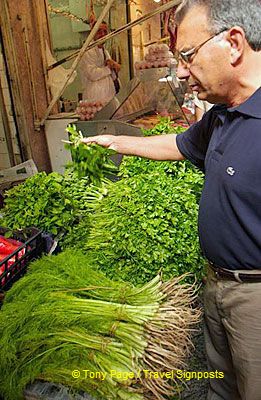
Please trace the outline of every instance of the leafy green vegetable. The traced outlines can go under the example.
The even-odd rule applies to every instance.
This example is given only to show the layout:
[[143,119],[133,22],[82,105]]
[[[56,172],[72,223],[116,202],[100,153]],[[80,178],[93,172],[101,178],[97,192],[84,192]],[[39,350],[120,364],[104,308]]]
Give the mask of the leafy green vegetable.
[[[123,374],[134,373],[136,378],[140,370],[176,370],[184,360],[189,348],[190,331],[193,325],[198,322],[200,311],[193,307],[194,289],[176,279],[166,283],[162,283],[159,276],[141,288],[136,288],[129,284],[112,282],[93,267],[90,259],[79,252],[69,250],[56,256],[43,257],[30,265],[28,273],[13,286],[7,294],[0,315],[0,388],[5,400],[23,400],[23,391],[27,384],[37,379],[65,384],[72,390],[82,389],[98,398],[117,400],[143,400],[155,397],[159,400],[163,400],[175,390],[163,379],[124,379]],[[106,373],[105,379],[94,379],[83,373],[87,370]],[[76,379],[71,375],[74,370],[80,371],[80,378]],[[118,376],[111,375],[111,371],[117,371]]]
[[[141,174],[148,174],[156,172],[160,174],[165,173],[177,179],[183,180],[185,182],[190,186],[191,190],[196,196],[198,201],[201,194],[203,183],[203,174],[198,170],[188,161],[173,162],[171,161],[155,161],[139,157],[124,157],[123,162],[121,163],[119,175],[124,178],[132,177]],[[160,123],[151,129],[143,131],[144,136],[159,135],[173,133],[178,134],[183,132],[187,128],[179,127],[173,127],[169,118],[161,118]]]
[[148,174],[140,174],[131,178],[125,179],[110,185],[107,196],[103,198],[95,213],[91,217],[91,230],[85,249],[90,251],[102,270],[110,277],[121,279],[137,284],[143,283],[152,278],[162,269],[164,280],[188,271],[192,272],[200,279],[204,262],[200,252],[197,229],[198,204],[196,195],[194,194],[189,181],[183,180],[179,177],[175,178],[163,172],[156,172]]
[[76,131],[75,126],[68,127],[72,144],[68,146],[72,152],[74,162],[68,165],[64,175],[54,172],[48,175],[44,172],[39,173],[29,178],[23,183],[11,189],[5,193],[5,204],[2,214],[1,225],[6,226],[12,230],[35,226],[45,231],[56,235],[61,232],[65,235],[61,242],[63,247],[70,246],[77,246],[79,238],[86,241],[89,230],[89,212],[92,211],[91,205],[95,198],[98,202],[103,195],[106,180],[105,175],[109,176],[117,171],[117,168],[109,158],[112,152],[95,145],[87,146],[81,143],[82,135]]
[[88,146],[80,142],[83,137],[82,133],[77,131],[75,125],[70,125],[67,129],[71,143],[71,145],[64,146],[71,151],[72,158],[73,162],[69,163],[67,167],[72,169],[75,173],[76,172],[79,178],[84,177],[88,177],[92,183],[96,184],[100,184],[104,177],[109,177],[117,173],[118,169],[110,157],[111,155],[115,154],[115,151],[108,149],[102,147],[95,144],[89,144]]
[[177,134],[182,132],[187,129],[180,126],[179,127],[175,127],[172,125],[170,117],[160,117],[159,122],[159,123],[152,128],[150,129],[142,129],[143,135],[145,136],[160,135],[164,134],[175,133]]
[[88,178],[78,179],[73,173],[66,173],[64,176],[55,172],[48,174],[41,172],[29,178],[23,183],[14,187],[6,192],[4,206],[2,213],[3,217],[1,221],[1,226],[6,226],[13,230],[33,226],[55,235],[61,231],[65,233],[72,230],[75,225],[83,218],[85,218],[86,228],[86,232],[89,228],[88,215],[89,215],[91,204],[94,198],[98,200],[103,196],[103,187],[99,188],[90,184]]

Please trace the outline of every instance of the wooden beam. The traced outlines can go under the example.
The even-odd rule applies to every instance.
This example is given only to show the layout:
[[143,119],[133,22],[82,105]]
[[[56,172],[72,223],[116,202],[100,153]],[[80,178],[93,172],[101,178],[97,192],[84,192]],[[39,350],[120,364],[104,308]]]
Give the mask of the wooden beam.
[[17,117],[17,123],[21,145],[22,153],[22,160],[24,161],[27,159],[32,158],[31,147],[30,149],[28,133],[26,125],[26,118],[23,105],[23,97],[19,83],[19,71],[17,59],[14,55],[15,53],[15,49],[14,38],[12,30],[12,26],[8,4],[7,0],[2,0],[0,3],[0,22],[3,40],[3,45],[8,66],[8,71],[11,78],[11,86],[12,94],[14,101],[15,109]]
[[[46,55],[46,42],[51,50],[52,49],[51,34],[51,30],[49,21],[48,0],[44,0],[40,1],[38,0],[34,0],[34,5],[36,17],[38,21],[40,45],[41,49],[42,59],[43,70],[45,82],[48,104],[50,103],[52,98],[50,88],[48,84],[47,58]],[[56,111],[58,113],[58,105]]]

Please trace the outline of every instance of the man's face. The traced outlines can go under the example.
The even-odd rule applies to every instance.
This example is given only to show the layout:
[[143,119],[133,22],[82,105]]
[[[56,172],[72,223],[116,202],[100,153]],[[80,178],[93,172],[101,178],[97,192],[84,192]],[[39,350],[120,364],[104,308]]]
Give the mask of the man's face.
[[108,33],[108,28],[107,24],[104,24],[102,23],[99,28],[96,34],[95,35],[94,39],[97,40],[107,35]]
[[177,74],[180,79],[186,79],[192,90],[198,93],[198,98],[202,100],[207,100],[213,103],[216,103],[225,101],[228,88],[231,78],[231,66],[229,60],[229,46],[224,37],[226,32],[221,33],[211,39],[212,34],[209,31],[209,24],[207,18],[207,11],[202,7],[194,7],[188,13],[178,28],[177,43],[177,51],[186,52],[200,45],[206,41],[190,58],[188,64],[181,59],[179,62]]

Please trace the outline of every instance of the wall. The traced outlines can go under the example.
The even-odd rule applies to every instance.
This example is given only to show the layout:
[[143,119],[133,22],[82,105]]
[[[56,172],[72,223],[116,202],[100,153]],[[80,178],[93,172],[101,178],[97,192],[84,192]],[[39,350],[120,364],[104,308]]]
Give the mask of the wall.
[[[74,31],[78,24],[83,25],[82,23],[74,22],[68,17],[62,15],[49,12],[49,17],[53,54],[57,61],[62,59],[81,48],[83,39],[82,34],[78,31]],[[82,92],[81,86],[81,82],[78,74],[73,83],[67,86],[67,87],[62,95],[63,99],[68,99],[74,101],[78,101],[78,93]],[[74,9],[71,11],[70,8],[69,0],[62,0],[64,1],[56,0],[49,0],[49,4],[54,8],[63,11],[63,10],[68,12],[73,11],[75,15],[80,10]],[[63,68],[69,69],[73,63],[74,59],[69,61],[62,64]],[[86,29],[88,30],[90,26],[86,25]]]
[[[161,25],[160,16],[158,13],[157,15],[147,20],[141,24],[137,26],[132,29],[133,56],[133,62],[141,61],[146,53],[146,49],[145,45],[149,43],[154,41],[158,41],[161,37]],[[152,0],[143,1],[139,0],[140,1],[133,2],[130,7],[131,19],[132,21],[152,11],[159,6]]]

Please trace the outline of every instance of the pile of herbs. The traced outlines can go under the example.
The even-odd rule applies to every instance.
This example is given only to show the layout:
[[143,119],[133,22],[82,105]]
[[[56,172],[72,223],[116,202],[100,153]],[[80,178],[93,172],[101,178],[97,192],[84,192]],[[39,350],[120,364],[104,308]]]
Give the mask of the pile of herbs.
[[[156,172],[161,173],[165,173],[176,179],[179,179],[185,182],[189,185],[191,190],[196,196],[199,201],[203,185],[203,174],[187,160],[174,162],[170,161],[155,161],[139,157],[125,157],[120,167],[119,175],[123,178],[133,177],[139,174],[148,174]],[[174,134],[179,134],[186,130],[186,128],[180,127],[173,127],[169,118],[161,118],[159,124],[153,128],[148,130],[143,130],[143,136],[149,136],[167,134],[176,133]]]
[[[200,250],[197,225],[198,211],[198,203],[203,183],[203,176],[201,172],[196,170],[188,161],[176,162],[166,161],[162,162],[145,159],[138,157],[125,157],[120,168],[121,181],[108,185],[108,194],[102,200],[91,217],[91,231],[87,242],[84,247],[100,266],[101,270],[114,279],[122,279],[137,284],[141,284],[151,279],[161,270],[164,279],[168,279],[172,276],[178,276],[188,271],[192,272],[200,281],[204,272],[204,261]],[[143,133],[147,135],[178,132],[172,126],[169,120],[162,119],[161,123],[153,129]]]
[[151,279],[161,270],[164,279],[180,275],[189,271],[196,275],[200,281],[203,272],[202,267],[204,263],[200,251],[198,238],[197,225],[198,208],[197,199],[189,184],[179,179],[175,179],[165,173],[155,173],[148,174],[141,174],[131,178],[125,179],[110,185],[107,196],[103,198],[95,213],[90,217],[91,229],[85,248],[96,261],[104,273],[115,279],[122,279],[137,284],[141,284]]
[[[177,279],[163,283],[158,275],[151,282],[140,288],[136,288],[129,284],[111,281],[95,268],[89,258],[78,251],[67,250],[56,256],[46,256],[30,265],[28,273],[15,284],[7,293],[0,315],[0,381],[1,393],[6,400],[23,400],[23,391],[27,385],[37,379],[63,384],[76,391],[83,390],[98,399],[127,400],[164,399],[176,391],[164,376],[156,378],[144,376],[143,370],[158,371],[173,371],[184,366],[183,362],[189,349],[191,328],[199,321],[200,311],[194,307],[194,288]],[[94,379],[84,373],[86,370],[103,373],[104,379]],[[74,370],[79,371],[78,380],[71,374]]]
[[56,236],[60,232],[72,234],[79,223],[81,223],[82,230],[82,235],[87,241],[87,235],[89,231],[89,216],[90,210],[89,206],[93,200],[99,201],[103,195],[105,189],[102,185],[98,187],[90,183],[89,177],[84,177],[80,179],[73,173],[68,171],[63,175],[55,172],[48,174],[41,172],[29,178],[23,183],[16,186],[5,192],[4,208],[2,210],[2,218],[0,224],[12,230],[22,229],[28,227],[34,226]]

